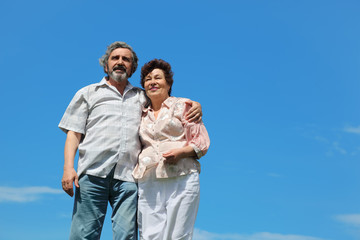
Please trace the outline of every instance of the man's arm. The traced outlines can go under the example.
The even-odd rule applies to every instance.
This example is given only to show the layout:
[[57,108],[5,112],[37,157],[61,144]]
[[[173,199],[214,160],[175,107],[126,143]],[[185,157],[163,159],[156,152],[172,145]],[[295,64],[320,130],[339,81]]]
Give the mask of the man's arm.
[[187,105],[188,103],[191,107],[189,111],[187,113],[185,117],[186,121],[198,123],[201,121],[202,117],[202,111],[201,104],[197,102],[193,101],[189,101],[191,102],[186,102]]
[[64,171],[62,179],[62,187],[65,192],[72,197],[74,194],[73,188],[73,184],[74,182],[76,187],[79,187],[78,178],[78,176],[74,168],[74,160],[79,144],[80,143],[82,134],[80,133],[75,132],[71,131],[68,131],[67,134],[64,151]]
[[198,159],[205,155],[210,144],[210,140],[206,129],[204,125],[201,121],[201,115],[200,116],[199,122],[195,123],[190,123],[186,120],[186,116],[188,116],[189,111],[194,108],[194,105],[198,105],[199,109],[201,114],[201,105],[196,102],[189,102],[185,102],[185,109],[182,118],[183,119],[185,118],[186,121],[183,121],[186,140],[188,145],[181,148],[172,149],[168,151],[162,155],[164,157],[167,164],[176,164],[180,159],[190,157],[194,157]]

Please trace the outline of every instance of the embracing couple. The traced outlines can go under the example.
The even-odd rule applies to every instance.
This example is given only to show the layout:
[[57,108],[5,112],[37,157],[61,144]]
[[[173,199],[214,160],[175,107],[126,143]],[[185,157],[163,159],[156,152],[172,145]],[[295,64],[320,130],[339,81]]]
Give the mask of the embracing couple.
[[[201,120],[202,113],[200,104],[184,98],[171,97],[171,90],[174,79],[170,64],[162,60],[154,59],[144,65],[141,69],[141,85],[145,90],[132,86],[127,79],[137,70],[138,60],[137,55],[129,45],[123,42],[113,42],[99,61],[107,75],[98,83],[89,85],[79,90],[72,99],[58,126],[67,134],[64,153],[64,171],[62,181],[62,188],[70,197],[74,195],[73,184],[76,185],[73,214],[70,235],[70,240],[91,239],[100,239],[101,232],[108,204],[112,207],[112,219],[113,239],[137,239],[137,225],[141,239],[153,240],[192,239],[194,225],[199,204],[200,190],[199,180],[200,166],[199,160],[208,150],[210,143],[208,134]],[[74,168],[74,160],[78,149],[79,155],[77,172]]]

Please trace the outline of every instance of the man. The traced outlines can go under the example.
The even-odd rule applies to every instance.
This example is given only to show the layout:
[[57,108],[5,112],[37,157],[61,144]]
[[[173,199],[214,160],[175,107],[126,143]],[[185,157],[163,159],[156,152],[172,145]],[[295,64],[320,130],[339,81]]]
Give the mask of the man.
[[[147,103],[143,90],[132,86],[127,80],[136,70],[138,63],[137,55],[130,46],[123,42],[115,42],[108,46],[106,54],[99,60],[108,76],[104,77],[101,82],[84,87],[77,92],[66,110],[59,126],[67,135],[64,153],[64,171],[62,181],[63,190],[70,196],[74,196],[73,183],[76,187],[73,215],[70,235],[70,239],[100,239],[101,232],[107,208],[108,201],[113,210],[111,218],[112,219],[113,239],[137,239],[136,219],[137,199],[137,187],[132,176],[132,172],[136,164],[138,155],[141,149],[138,132],[143,106]],[[201,109],[198,103],[191,102],[195,105],[188,117],[190,121],[201,119]],[[74,170],[74,160],[77,149],[79,150],[78,171]]]

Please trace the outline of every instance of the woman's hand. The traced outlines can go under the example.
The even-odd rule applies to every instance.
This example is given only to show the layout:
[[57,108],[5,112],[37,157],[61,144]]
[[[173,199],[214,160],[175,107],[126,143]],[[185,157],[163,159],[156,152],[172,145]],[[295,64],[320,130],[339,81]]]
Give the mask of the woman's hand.
[[177,148],[179,149],[173,149],[163,154],[164,159],[165,158],[164,162],[170,164],[175,164],[179,161],[178,160],[182,158],[183,152],[181,148]]
[[176,164],[179,160],[183,158],[196,156],[196,154],[192,146],[186,146],[186,147],[173,149],[163,154],[164,159],[165,158],[164,162],[168,164]]

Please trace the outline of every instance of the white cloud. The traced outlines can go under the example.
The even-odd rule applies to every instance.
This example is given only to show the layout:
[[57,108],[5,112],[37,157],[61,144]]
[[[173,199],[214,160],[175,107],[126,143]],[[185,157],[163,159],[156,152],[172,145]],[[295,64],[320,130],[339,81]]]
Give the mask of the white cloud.
[[325,239],[314,237],[299,235],[289,235],[273,233],[264,232],[251,234],[252,235],[236,234],[222,234],[212,233],[198,229],[195,229],[194,234],[194,240],[325,240]]
[[64,192],[60,189],[56,189],[48,187],[25,187],[21,188],[3,187],[0,186],[0,202],[25,202],[34,201],[38,199],[44,194],[59,194]]
[[347,126],[349,127],[345,127],[344,130],[346,132],[351,133],[360,134],[360,126],[356,127]]
[[344,214],[342,215],[338,215],[334,217],[339,221],[353,226],[360,227],[360,214]]
[[333,145],[334,149],[341,153],[341,154],[346,155],[347,153],[347,152],[344,148],[340,147],[338,142],[333,142]]
[[347,155],[348,153],[348,151],[342,147],[341,147],[339,142],[337,141],[332,141],[332,142],[326,138],[318,135],[313,137],[315,138],[314,139],[320,143],[325,144],[323,145],[328,146],[329,149],[328,150],[326,153],[326,156],[330,156],[328,157],[334,156],[334,152],[336,152],[340,153],[344,155]]
[[63,213],[59,213],[56,215],[60,218],[68,219],[72,219],[72,212],[65,212],[67,213],[61,212]]
[[267,174],[269,177],[273,177],[277,178],[282,177],[281,175],[276,173],[271,172]]
[[357,147],[353,152],[352,150],[351,155],[354,156],[358,155],[358,154],[360,151],[360,147]]
[[329,142],[329,140],[324,137],[320,136],[315,136],[314,139],[322,143],[328,144]]

